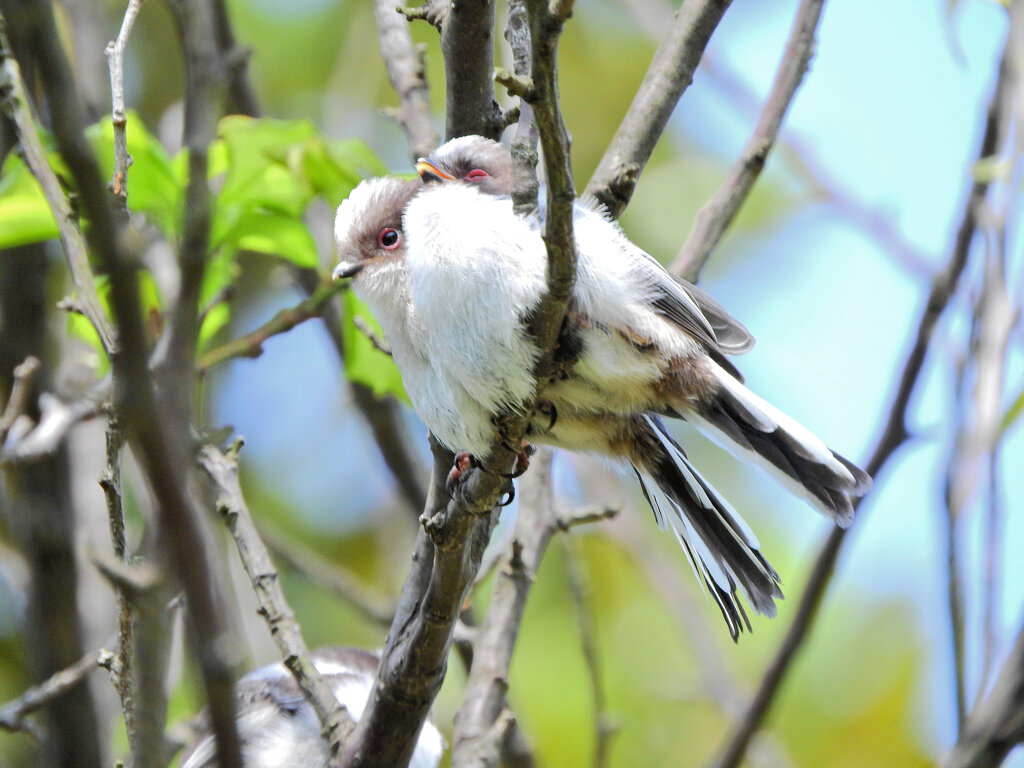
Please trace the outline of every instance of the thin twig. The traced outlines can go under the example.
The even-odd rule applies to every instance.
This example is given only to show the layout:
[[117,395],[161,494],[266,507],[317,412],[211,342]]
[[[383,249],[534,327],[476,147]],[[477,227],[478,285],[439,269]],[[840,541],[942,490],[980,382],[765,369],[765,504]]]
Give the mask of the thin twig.
[[687,0],[679,10],[671,30],[656,52],[635,97],[606,152],[586,187],[586,191],[604,204],[611,215],[617,218],[629,203],[639,178],[679,99],[690,84],[702,54],[731,0]]
[[331,768],[340,765],[341,747],[352,731],[353,722],[313,664],[310,654],[292,610],[288,604],[268,552],[259,535],[245,502],[238,479],[237,451],[242,445],[239,440],[227,456],[213,446],[205,444],[199,453],[199,462],[213,481],[217,491],[217,509],[235,540],[242,563],[251,580],[254,593],[260,606],[259,611],[266,621],[271,635],[281,654],[285,666],[291,671],[303,695],[315,711],[320,721],[322,734],[329,746]]
[[32,722],[26,719],[31,714],[43,708],[73,688],[83,683],[90,672],[98,668],[100,659],[103,654],[94,651],[85,655],[73,665],[56,673],[43,682],[28,689],[17,698],[0,707],[0,730],[35,732]]
[[824,0],[802,0],[774,80],[753,132],[737,160],[713,196],[698,212],[693,229],[670,267],[670,272],[696,283],[702,268],[749,194],[764,167],[769,153],[777,138],[783,119],[808,68],[815,46],[815,38]]
[[112,98],[112,120],[114,139],[114,170],[111,185],[112,192],[124,210],[127,210],[127,185],[128,169],[133,161],[127,149],[126,127],[127,121],[124,90],[123,67],[125,49],[143,0],[129,0],[117,38],[108,44],[105,51],[108,61]]
[[34,380],[41,367],[40,359],[30,356],[16,366],[13,372],[13,381],[9,397],[0,420],[0,445],[5,444],[9,433],[18,419],[26,413],[34,387]]
[[429,99],[429,89],[425,74],[424,52],[414,47],[408,27],[408,21],[397,12],[394,0],[374,0],[374,11],[378,33],[380,51],[392,86],[398,95],[400,105],[397,111],[396,119],[406,135],[413,159],[426,156],[438,145],[439,136],[432,123]]
[[[935,327],[956,292],[960,277],[966,265],[972,240],[977,227],[977,209],[987,190],[988,182],[975,180],[966,201],[948,264],[933,282],[906,361],[881,435],[865,470],[874,477],[909,437],[906,421],[909,402],[917,386]],[[848,529],[836,528],[830,534],[818,554],[792,623],[764,675],[757,691],[713,765],[717,768],[737,768],[743,758],[751,739],[763,721],[781,685],[817,616],[822,598],[829,584]],[[984,133],[978,157],[988,157],[995,151],[998,128],[1006,107],[1002,71],[988,108]]]
[[99,300],[88,256],[88,250],[75,214],[55,174],[49,165],[37,131],[18,65],[12,54],[2,25],[0,25],[0,92],[5,96],[0,102],[4,111],[14,124],[27,166],[38,181],[57,224],[58,232],[78,294],[83,312],[95,329],[108,358],[117,351],[117,342],[113,328]]
[[289,331],[303,322],[321,316],[324,306],[328,303],[345,287],[343,282],[326,281],[320,283],[313,294],[296,305],[279,311],[268,321],[256,329],[242,336],[204,353],[198,360],[197,369],[201,374],[215,366],[233,358],[258,358],[263,352],[263,345],[269,338]]
[[210,13],[213,19],[213,30],[222,69],[227,72],[227,105],[228,113],[259,117],[260,109],[248,71],[250,52],[247,48],[238,46],[233,33],[225,0],[210,0]]

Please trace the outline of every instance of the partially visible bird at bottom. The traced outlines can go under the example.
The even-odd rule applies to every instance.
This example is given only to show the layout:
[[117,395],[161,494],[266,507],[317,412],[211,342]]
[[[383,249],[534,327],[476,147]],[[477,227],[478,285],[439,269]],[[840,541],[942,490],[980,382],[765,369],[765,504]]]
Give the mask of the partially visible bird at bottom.
[[[578,201],[573,214],[578,260],[576,286],[559,339],[560,371],[542,386],[538,410],[530,413],[529,441],[602,456],[632,469],[660,527],[672,529],[700,581],[718,605],[734,640],[750,623],[737,594],[743,593],[757,612],[773,617],[781,592],[778,575],[761,553],[756,536],[729,503],[703,478],[660,419],[664,416],[683,418],[736,453],[769,469],[772,475],[845,527],[853,518],[852,500],[870,488],[870,478],[803,427],[749,391],[727,356],[748,350],[754,341],[745,328],[704,292],[669,275],[654,259],[631,243],[598,207]],[[452,451],[483,457],[501,433],[501,415],[522,413],[534,401],[536,349],[527,328],[546,287],[546,254],[538,216],[520,217],[514,214],[503,177],[508,150],[479,136],[451,141],[418,165],[426,186],[391,178],[364,180],[338,208],[334,230],[340,259],[335,278],[349,277],[382,326],[413,405],[436,437]]]
[[[328,748],[321,735],[320,723],[310,704],[305,700],[292,675],[281,662],[255,669],[241,678],[236,687],[237,723],[244,765],[248,768],[326,768],[329,760]],[[379,658],[373,653],[347,646],[333,646],[313,651],[314,664],[355,723],[361,718],[372,689]],[[195,735],[182,754],[180,768],[219,768],[214,737],[206,709],[197,717],[194,727]],[[444,738],[429,719],[423,726],[409,766],[413,768],[437,768],[445,747]]]

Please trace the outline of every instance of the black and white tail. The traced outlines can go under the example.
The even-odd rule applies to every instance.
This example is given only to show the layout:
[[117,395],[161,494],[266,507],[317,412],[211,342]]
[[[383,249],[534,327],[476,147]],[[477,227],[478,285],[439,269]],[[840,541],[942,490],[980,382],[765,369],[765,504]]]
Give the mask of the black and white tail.
[[[652,436],[655,449],[633,466],[645,497],[652,509],[660,528],[671,527],[697,576],[720,608],[733,639],[737,640],[744,627],[750,632],[749,620],[738,598],[738,591],[742,593],[757,612],[771,617],[776,614],[775,598],[782,598],[778,574],[760,553],[758,541],[749,527],[735,511],[695,469],[683,450],[656,416],[647,415],[642,417]],[[663,501],[670,511],[668,516],[663,510]],[[652,480],[656,487],[652,489],[647,482]]]
[[719,385],[714,396],[703,400],[696,410],[687,409],[684,417],[717,443],[742,459],[753,459],[788,489],[807,500],[843,528],[849,526],[854,516],[853,501],[867,492],[873,483],[869,476],[846,459],[830,450],[822,441],[800,424],[757,396],[719,366],[710,363]]

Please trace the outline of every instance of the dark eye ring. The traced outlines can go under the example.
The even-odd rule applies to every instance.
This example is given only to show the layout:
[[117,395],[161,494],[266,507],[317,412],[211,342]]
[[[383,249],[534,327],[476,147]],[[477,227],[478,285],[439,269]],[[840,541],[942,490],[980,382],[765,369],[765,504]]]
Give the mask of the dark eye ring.
[[481,169],[473,169],[467,174],[465,178],[471,181],[475,181],[489,177],[489,174],[485,171]]
[[393,250],[399,247],[401,243],[401,234],[397,229],[390,227],[385,227],[379,232],[377,240],[379,246],[385,250]]

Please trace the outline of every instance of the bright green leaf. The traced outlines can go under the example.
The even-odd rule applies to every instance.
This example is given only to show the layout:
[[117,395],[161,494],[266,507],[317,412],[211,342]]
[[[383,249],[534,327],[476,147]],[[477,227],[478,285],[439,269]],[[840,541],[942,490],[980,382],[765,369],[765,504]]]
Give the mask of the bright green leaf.
[[390,394],[404,402],[410,403],[403,386],[401,376],[391,357],[378,350],[352,319],[356,316],[360,317],[368,327],[372,328],[378,335],[382,335],[381,329],[364,303],[359,300],[350,290],[342,294],[344,315],[343,320],[343,336],[345,348],[345,366],[346,374],[350,381],[361,383],[367,386],[378,396]]
[[[303,268],[316,268],[318,264],[316,244],[305,225],[301,219],[273,213],[243,209],[234,211],[228,226],[218,233],[214,245],[224,245],[236,251],[246,250],[277,256]],[[219,224],[214,230],[222,229]]]
[[56,238],[58,234],[56,221],[39,184],[19,156],[11,152],[0,174],[0,249]]

